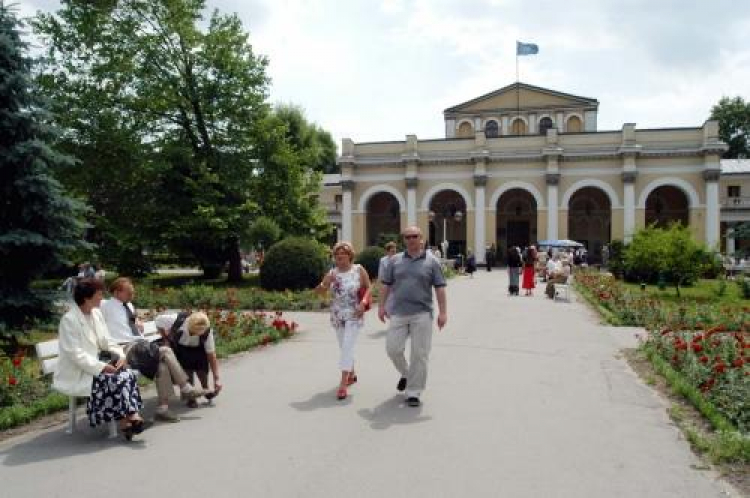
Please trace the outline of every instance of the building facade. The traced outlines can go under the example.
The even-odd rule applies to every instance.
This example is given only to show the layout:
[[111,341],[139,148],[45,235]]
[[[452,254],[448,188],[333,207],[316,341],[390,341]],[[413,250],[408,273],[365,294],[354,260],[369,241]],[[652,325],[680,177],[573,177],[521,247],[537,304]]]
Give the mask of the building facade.
[[[421,140],[410,134],[402,141],[359,143],[343,138],[339,175],[326,175],[321,199],[329,208],[329,219],[338,226],[338,238],[352,241],[357,249],[377,243],[384,236],[396,235],[407,225],[419,225],[431,246],[441,246],[447,241],[449,257],[458,252],[473,251],[482,263],[486,247],[493,244],[502,255],[509,246],[531,244],[544,239],[572,239],[586,244],[592,261],[600,259],[603,247],[614,239],[628,240],[635,231],[655,222],[660,227],[677,220],[688,226],[695,237],[712,247],[729,249],[721,234],[750,211],[741,192],[750,193],[750,172],[747,164],[738,165],[735,172],[722,175],[721,155],[727,147],[718,137],[718,122],[708,121],[696,128],[639,129],[628,122],[618,130],[602,131],[597,130],[598,101],[525,84],[517,83],[444,110],[445,139]],[[737,183],[735,205],[728,206],[725,197],[731,182]]]

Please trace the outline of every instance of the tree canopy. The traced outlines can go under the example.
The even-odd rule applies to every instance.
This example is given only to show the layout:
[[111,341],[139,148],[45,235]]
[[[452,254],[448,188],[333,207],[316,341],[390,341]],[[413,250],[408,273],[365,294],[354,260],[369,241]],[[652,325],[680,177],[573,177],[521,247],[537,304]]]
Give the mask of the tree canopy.
[[204,18],[205,0],[125,0],[97,2],[70,0],[55,14],[40,14],[33,25],[48,43],[47,63],[38,80],[41,87],[65,113],[58,124],[66,131],[66,148],[81,155],[86,171],[69,171],[65,177],[90,201],[96,214],[94,222],[102,252],[131,260],[143,254],[143,246],[164,247],[181,254],[191,254],[205,270],[220,268],[229,259],[231,279],[241,278],[239,247],[253,219],[262,214],[275,220],[284,233],[301,233],[324,223],[314,196],[320,180],[317,174],[330,161],[324,132],[289,117],[289,113],[273,112],[268,102],[267,58],[255,53],[238,17],[214,12]]
[[31,283],[45,272],[65,264],[70,253],[82,246],[80,242],[84,226],[80,220],[84,207],[67,196],[53,174],[56,169],[73,165],[73,159],[58,152],[49,145],[55,139],[54,130],[47,125],[49,118],[41,102],[32,91],[31,78],[32,61],[26,56],[27,45],[20,40],[19,30],[22,26],[13,11],[0,0],[0,179],[0,309],[0,336],[15,338],[18,334],[38,321],[51,317],[53,309],[52,296],[33,289]]
[[729,145],[729,149],[725,153],[723,157],[728,158],[750,158],[750,102],[745,102],[743,98],[739,96],[732,98],[725,96],[711,109],[711,119],[719,120],[719,134],[721,139]]

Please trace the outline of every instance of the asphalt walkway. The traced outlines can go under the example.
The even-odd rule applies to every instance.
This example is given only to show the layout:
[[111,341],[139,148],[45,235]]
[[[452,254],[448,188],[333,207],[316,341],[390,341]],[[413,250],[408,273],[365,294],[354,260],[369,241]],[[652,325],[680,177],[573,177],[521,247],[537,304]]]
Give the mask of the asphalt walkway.
[[[184,411],[181,424],[157,424],[131,444],[106,439],[106,430],[89,430],[82,419],[78,435],[65,435],[62,426],[17,437],[0,444],[0,495],[14,498],[47,496],[206,497],[693,497],[727,497],[725,486],[692,454],[684,438],[666,415],[667,403],[636,377],[618,352],[623,347],[634,346],[636,329],[603,327],[594,313],[581,303],[551,302],[538,289],[534,297],[507,297],[505,271],[479,272],[475,278],[459,277],[448,282],[449,324],[434,339],[427,390],[420,408],[407,407],[395,389],[398,376],[384,353],[385,328],[371,311],[357,350],[358,382],[345,402],[335,400],[337,347],[325,313],[292,313],[306,330],[288,342],[234,357],[222,365],[225,390],[213,406]],[[153,392],[148,393],[147,417],[153,413]]]

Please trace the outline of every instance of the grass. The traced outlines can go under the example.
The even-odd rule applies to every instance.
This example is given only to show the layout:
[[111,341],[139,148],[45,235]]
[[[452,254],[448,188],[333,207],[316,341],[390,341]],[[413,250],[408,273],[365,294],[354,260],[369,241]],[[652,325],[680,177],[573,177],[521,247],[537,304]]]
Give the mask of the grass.
[[622,282],[629,292],[640,294],[644,293],[649,296],[659,299],[666,302],[677,303],[686,300],[708,303],[725,304],[741,304],[749,302],[743,298],[738,281],[726,281],[726,287],[724,295],[720,295],[719,289],[722,281],[718,279],[701,279],[689,287],[680,287],[680,297],[677,297],[676,292],[674,287],[668,287],[664,290],[659,290],[656,285],[647,285],[645,291],[642,291],[639,283],[632,283]]
[[28,423],[39,417],[60,411],[68,407],[68,397],[59,393],[51,392],[46,396],[32,402],[26,405],[14,405],[0,408],[0,430],[4,430],[15,427],[22,424]]

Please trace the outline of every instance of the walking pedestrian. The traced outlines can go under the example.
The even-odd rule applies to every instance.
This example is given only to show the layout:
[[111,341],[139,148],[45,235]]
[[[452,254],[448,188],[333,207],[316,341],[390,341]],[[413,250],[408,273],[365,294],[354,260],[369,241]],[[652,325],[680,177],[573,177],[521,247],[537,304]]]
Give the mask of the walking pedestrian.
[[535,271],[537,259],[537,253],[536,248],[532,245],[525,250],[523,256],[523,265],[522,288],[526,291],[524,296],[532,296],[535,285]]
[[[370,282],[368,274],[362,266],[353,264],[354,256],[354,248],[349,242],[340,241],[333,248],[333,254],[335,262],[335,267],[327,273],[316,289],[320,294],[330,290],[332,297],[330,308],[330,319],[337,336],[340,349],[339,368],[341,372],[340,382],[337,392],[337,399],[342,400],[348,396],[347,388],[358,380],[354,368],[354,349],[358,335],[364,323],[363,316],[369,302]],[[381,307],[386,296],[381,296]]]
[[[434,287],[438,305],[437,325],[440,330],[447,324],[447,301],[445,289],[446,283],[439,260],[421,250],[422,236],[421,230],[414,225],[404,229],[403,236],[406,247],[405,251],[396,255],[388,266],[382,281],[385,286],[379,305],[378,316],[383,323],[388,316],[390,322],[386,343],[387,353],[396,368],[401,375],[397,385],[397,391],[406,391],[406,404],[416,408],[421,405],[420,397],[426,386],[429,356],[433,330],[433,302],[432,291]],[[411,340],[411,360],[407,363],[404,353],[407,339]],[[393,310],[388,314],[384,304],[393,293]]]
[[513,246],[508,249],[507,258],[509,281],[508,291],[510,296],[519,296],[519,278],[523,264],[520,249],[518,246]]

